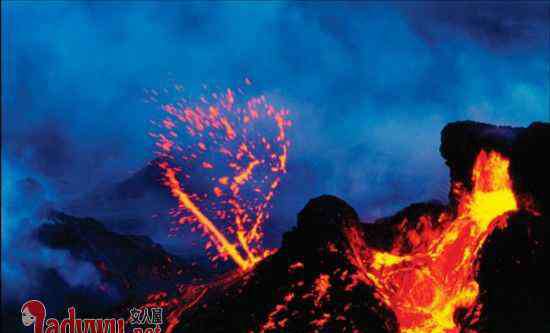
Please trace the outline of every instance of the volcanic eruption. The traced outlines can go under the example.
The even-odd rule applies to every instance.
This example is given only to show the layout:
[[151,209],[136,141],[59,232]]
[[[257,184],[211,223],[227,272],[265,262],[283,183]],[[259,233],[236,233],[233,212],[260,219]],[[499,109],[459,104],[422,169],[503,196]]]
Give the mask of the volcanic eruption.
[[[543,276],[541,259],[548,227],[544,221],[548,207],[541,189],[548,181],[548,176],[532,157],[542,142],[548,142],[550,127],[545,124],[534,124],[527,128],[496,127],[491,125],[468,122],[450,124],[443,130],[441,151],[451,169],[451,188],[448,205],[433,203],[414,204],[391,217],[368,223],[361,223],[354,209],[336,197],[323,196],[311,201],[298,216],[298,226],[284,235],[282,245],[278,250],[262,249],[262,224],[269,219],[268,208],[284,173],[290,144],[285,132],[290,125],[287,110],[274,108],[264,96],[247,99],[229,89],[223,94],[212,94],[213,102],[201,99],[202,105],[190,106],[182,103],[161,106],[168,116],[159,123],[162,132],[150,134],[156,139],[164,183],[178,203],[178,208],[172,212],[177,224],[194,223],[208,238],[207,248],[213,246],[216,250],[212,258],[231,259],[239,268],[209,282],[181,286],[179,296],[151,295],[147,305],[163,305],[169,313],[168,332],[276,332],[371,332],[436,333],[505,331],[514,327],[549,328],[548,320],[541,315],[525,323],[520,316],[502,317],[492,289],[499,283],[486,283],[498,278],[500,261],[495,263],[490,251],[498,247],[493,239],[499,232],[507,234],[519,224],[528,229],[529,238],[523,246],[530,248],[527,257],[513,260],[530,262],[529,271]],[[542,314],[547,303],[528,288],[528,293],[521,298],[531,313]],[[521,324],[505,326],[512,317]],[[539,176],[538,183],[533,182],[533,172]],[[548,286],[541,289],[541,295],[547,295]]]
[[357,277],[361,282],[373,285],[376,289],[376,296],[395,312],[401,332],[417,333],[422,332],[459,332],[454,319],[457,308],[464,308],[470,311],[475,310],[479,287],[475,279],[476,268],[474,264],[480,249],[486,238],[495,227],[506,227],[506,218],[502,214],[518,209],[509,174],[509,160],[495,151],[488,152],[482,150],[478,155],[472,171],[473,190],[468,193],[460,183],[452,184],[459,201],[458,211],[453,214],[444,212],[435,219],[429,215],[420,215],[415,229],[405,231],[406,219],[400,226],[403,230],[389,252],[369,248],[358,230],[351,227],[347,233],[352,251],[350,259],[357,268]]
[[[164,172],[164,182],[178,202],[178,209],[172,214],[178,217],[177,224],[194,223],[209,239],[207,248],[214,246],[217,250],[212,259],[231,259],[243,270],[249,269],[260,260],[270,254],[270,250],[262,248],[262,225],[269,216],[268,208],[284,173],[290,143],[285,133],[291,122],[287,119],[288,110],[275,108],[264,95],[245,99],[242,89],[235,93],[231,88],[222,93],[211,93],[208,99],[203,95],[199,104],[189,106],[183,98],[174,104],[163,104],[162,108],[167,116],[159,123],[160,133],[150,133],[157,141],[159,166]],[[203,169],[199,172],[191,172],[197,165]],[[199,183],[206,181],[197,187],[196,176]],[[202,190],[193,191],[193,186]]]

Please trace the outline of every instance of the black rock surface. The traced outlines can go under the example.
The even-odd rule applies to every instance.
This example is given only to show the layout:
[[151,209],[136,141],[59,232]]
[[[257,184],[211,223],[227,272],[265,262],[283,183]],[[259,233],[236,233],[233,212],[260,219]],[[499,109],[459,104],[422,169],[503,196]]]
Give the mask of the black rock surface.
[[146,236],[125,235],[110,231],[99,221],[89,218],[76,218],[57,211],[51,211],[46,218],[52,223],[46,223],[40,226],[36,232],[36,236],[40,242],[52,249],[68,250],[71,256],[78,260],[89,262],[95,266],[101,274],[103,281],[109,286],[116,289],[120,293],[133,298],[142,297],[149,292],[163,288],[174,287],[176,283],[192,282],[194,280],[204,278],[204,272],[197,266],[169,253]]

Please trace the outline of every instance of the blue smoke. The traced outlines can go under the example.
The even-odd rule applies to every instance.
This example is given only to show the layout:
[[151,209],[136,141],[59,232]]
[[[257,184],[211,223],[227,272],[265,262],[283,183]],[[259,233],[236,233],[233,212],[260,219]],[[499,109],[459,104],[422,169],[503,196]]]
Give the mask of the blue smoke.
[[327,192],[343,197],[366,219],[386,215],[414,201],[446,199],[449,175],[438,153],[439,131],[447,122],[468,119],[492,123],[524,126],[535,120],[548,120],[549,99],[548,58],[549,9],[547,4],[508,5],[337,3],[271,3],[89,2],[2,2],[3,129],[4,161],[27,168],[21,172],[44,178],[55,194],[56,203],[78,196],[105,182],[123,179],[152,159],[152,143],[147,134],[156,110],[142,102],[144,88],[162,89],[173,79],[192,90],[204,83],[225,88],[241,82],[244,77],[252,78],[255,88],[291,110],[294,122],[288,172],[275,201],[271,234],[276,244],[281,233],[295,223],[295,215],[310,198]]
[[41,283],[42,275],[46,270],[53,270],[69,287],[98,287],[100,280],[100,274],[93,265],[87,262],[76,260],[66,251],[50,249],[39,243],[34,234],[36,228],[45,222],[42,217],[44,211],[54,207],[54,203],[50,199],[55,195],[38,180],[27,176],[29,171],[22,167],[18,168],[2,159],[2,234],[2,302],[24,302],[32,295],[42,291],[44,287]]

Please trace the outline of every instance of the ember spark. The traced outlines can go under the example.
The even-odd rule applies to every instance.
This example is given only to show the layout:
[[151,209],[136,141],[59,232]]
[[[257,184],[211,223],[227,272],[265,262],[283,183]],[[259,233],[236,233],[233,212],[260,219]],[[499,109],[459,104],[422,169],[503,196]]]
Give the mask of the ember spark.
[[290,143],[285,132],[291,126],[287,110],[274,107],[264,95],[247,99],[241,89],[235,91],[228,89],[222,93],[212,93],[207,96],[201,96],[200,102],[192,105],[183,98],[174,103],[163,104],[164,119],[156,124],[161,130],[157,133],[149,133],[156,141],[157,155],[160,159],[159,166],[164,172],[164,183],[178,203],[178,208],[171,213],[178,220],[174,232],[183,224],[192,223],[209,238],[205,248],[213,247],[217,250],[212,259],[231,259],[243,270],[249,269],[273,251],[262,248],[262,226],[269,217],[268,210],[282,175],[286,172],[286,165]]

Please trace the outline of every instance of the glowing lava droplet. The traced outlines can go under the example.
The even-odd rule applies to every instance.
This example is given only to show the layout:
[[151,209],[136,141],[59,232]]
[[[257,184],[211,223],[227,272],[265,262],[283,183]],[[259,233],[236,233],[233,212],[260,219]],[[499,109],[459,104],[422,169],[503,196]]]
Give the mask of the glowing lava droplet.
[[[285,133],[290,124],[287,109],[278,109],[269,103],[265,96],[246,98],[240,88],[235,92],[228,88],[224,93],[214,93],[201,97],[199,103],[192,105],[185,99],[180,99],[175,103],[161,105],[166,117],[160,122],[155,124],[161,129],[159,133],[149,133],[155,140],[160,160],[158,164],[163,171],[164,182],[179,205],[173,213],[178,222],[172,231],[176,232],[182,224],[192,223],[208,237],[207,248],[214,246],[217,252],[212,259],[231,259],[243,270],[249,269],[272,251],[262,248],[262,225],[269,216],[268,210],[282,175],[286,172],[286,164],[290,142]],[[155,96],[153,102],[159,101]]]
[[[455,311],[461,307],[471,312],[475,308],[479,287],[475,279],[476,268],[475,261],[478,253],[488,235],[497,227],[504,227],[507,220],[498,217],[507,212],[517,210],[517,205],[508,171],[510,161],[498,153],[481,151],[478,155],[472,171],[472,192],[463,191],[459,184],[454,184],[459,201],[458,210],[454,219],[447,214],[442,214],[437,222],[430,220],[431,216],[422,216],[418,222],[428,227],[422,232],[410,231],[397,241],[390,252],[383,252],[368,247],[358,228],[349,228],[346,233],[351,247],[350,260],[357,268],[357,279],[375,287],[377,298],[395,312],[402,333],[443,333],[460,332],[454,320]],[[415,245],[410,251],[402,253],[400,244],[406,240]],[[434,229],[435,224],[441,226]]]

